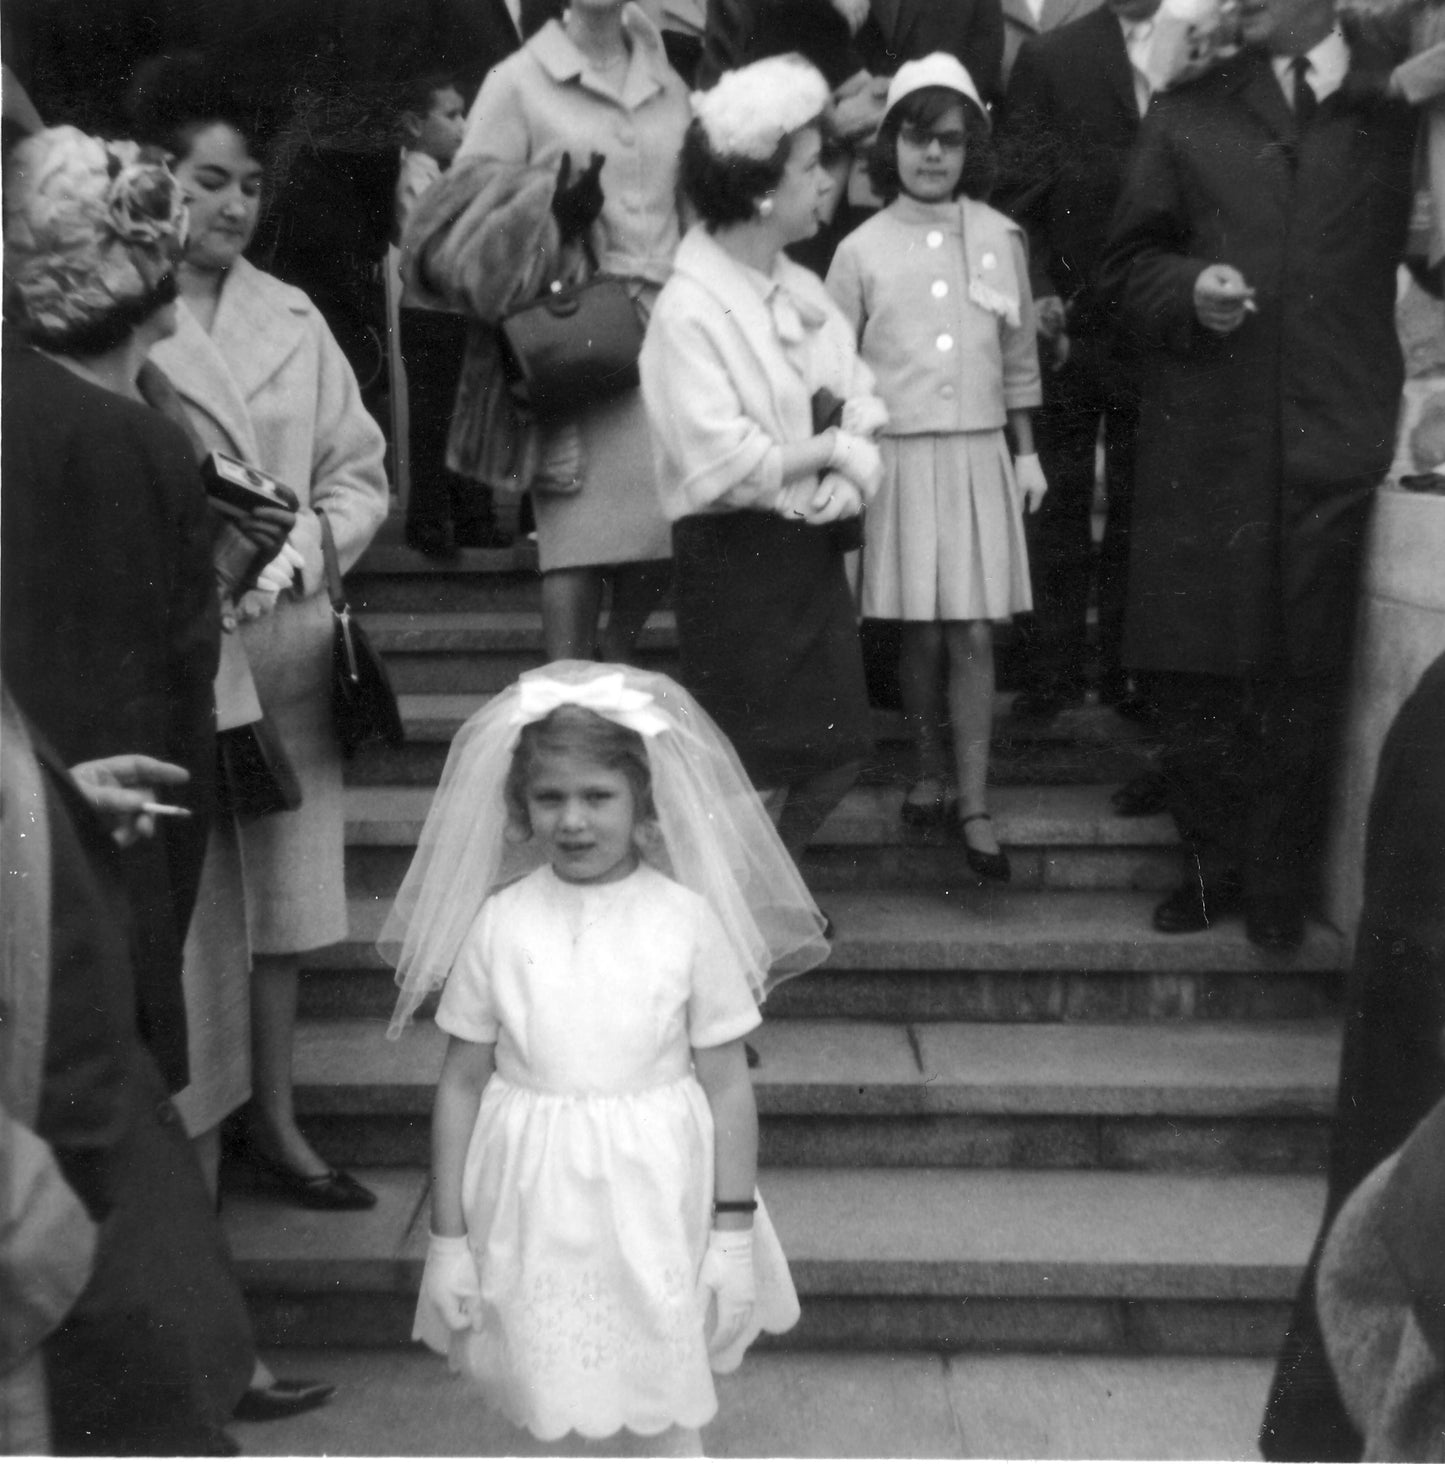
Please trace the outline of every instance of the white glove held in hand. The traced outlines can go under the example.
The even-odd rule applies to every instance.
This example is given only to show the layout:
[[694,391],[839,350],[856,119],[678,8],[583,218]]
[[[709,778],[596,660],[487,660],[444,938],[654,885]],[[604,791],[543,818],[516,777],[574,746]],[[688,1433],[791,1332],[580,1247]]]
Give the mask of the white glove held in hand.
[[881,453],[870,439],[838,429],[835,435],[828,466],[846,476],[860,490],[865,500],[872,499],[881,481],[882,471]]
[[295,574],[303,567],[304,559],[300,552],[289,541],[283,543],[275,557],[265,565],[257,577],[254,588],[276,596],[293,586]]
[[466,1236],[450,1237],[432,1234],[425,1262],[421,1291],[439,1310],[446,1324],[453,1330],[464,1330],[472,1327],[480,1297],[480,1277]]
[[1048,485],[1037,453],[1019,455],[1013,460],[1018,490],[1026,511],[1031,514],[1037,511],[1048,491]]
[[705,1314],[709,1299],[715,1299],[716,1319],[707,1342],[710,1360],[725,1371],[736,1367],[742,1355],[730,1356],[729,1352],[738,1344],[754,1309],[756,1292],[753,1263],[753,1236],[751,1230],[723,1231],[711,1230],[698,1278],[698,1301]]

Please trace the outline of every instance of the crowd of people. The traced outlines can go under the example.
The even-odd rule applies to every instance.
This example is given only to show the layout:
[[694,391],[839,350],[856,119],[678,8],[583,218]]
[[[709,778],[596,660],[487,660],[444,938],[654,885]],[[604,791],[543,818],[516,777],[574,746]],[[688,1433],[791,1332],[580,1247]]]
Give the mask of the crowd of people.
[[[1020,617],[1018,717],[1048,722],[1089,695],[1155,727],[1160,773],[1120,791],[1121,812],[1171,811],[1182,835],[1180,884],[1152,914],[1160,932],[1200,931],[1236,909],[1256,947],[1295,951],[1316,898],[1370,505],[1394,455],[1403,373],[1393,310],[1417,218],[1419,278],[1440,288],[1436,32],[1416,14],[1361,16],[1328,0],[1250,0],[1184,21],[1175,0],[873,0],[576,1],[482,9],[466,65],[419,71],[397,95],[395,225],[403,272],[400,346],[412,388],[407,543],[435,559],[508,542],[497,504],[525,496],[535,520],[546,660],[463,725],[381,943],[401,984],[393,1036],[437,988],[448,1045],[434,1112],[431,1233],[415,1332],[535,1438],[610,1438],[622,1452],[696,1452],[715,1388],[759,1332],[792,1326],[798,1301],[756,1184],[757,1124],[744,1041],[772,984],[822,962],[832,930],[796,869],[873,751],[861,619],[900,625],[899,679],[914,758],[900,818],[949,831],[979,880],[1011,878],[988,808],[997,627]],[[318,1153],[296,1122],[291,1066],[302,955],[346,937],[341,750],[331,721],[328,551],[354,565],[389,511],[384,439],[336,335],[309,294],[251,262],[277,120],[213,58],[174,54],[142,65],[129,88],[124,141],[51,124],[6,86],[3,600],[5,910],[3,1124],[18,1200],[6,1218],[0,1376],[6,1447],[36,1452],[230,1453],[230,1417],[279,1418],[326,1402],[327,1383],[276,1377],[258,1355],[217,1220],[222,1155],[289,1204],[364,1210],[376,1195]],[[1445,1381],[1437,1248],[1401,1240],[1394,1214],[1439,1192],[1445,969],[1438,758],[1439,675],[1429,675],[1388,747],[1372,834],[1359,1006],[1345,1068],[1365,1088],[1390,970],[1404,960],[1425,1038],[1364,1139],[1342,1122],[1330,1207],[1262,1437],[1268,1457],[1357,1457],[1361,1447],[1437,1448]],[[642,338],[634,371],[557,412],[530,395],[506,326],[519,307],[618,280]],[[629,667],[648,616],[672,596],[683,685]],[[231,463],[274,487],[240,500],[216,486]],[[1392,842],[1406,808],[1422,843],[1406,871]]]

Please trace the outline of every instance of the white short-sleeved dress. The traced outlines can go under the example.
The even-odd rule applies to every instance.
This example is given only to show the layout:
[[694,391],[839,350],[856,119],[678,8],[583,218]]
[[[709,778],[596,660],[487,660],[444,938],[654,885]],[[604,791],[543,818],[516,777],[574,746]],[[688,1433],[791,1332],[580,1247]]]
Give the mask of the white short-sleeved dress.
[[[572,1432],[599,1439],[626,1428],[643,1435],[709,1422],[718,1408],[695,1283],[708,1237],[713,1186],[713,1124],[708,1104],[691,1068],[691,1049],[734,1041],[761,1022],[748,983],[715,916],[701,898],[645,864],[624,880],[604,885],[569,885],[546,866],[497,892],[484,905],[447,982],[437,1013],[437,1024],[454,1036],[496,1044],[496,1073],[484,1090],[464,1169],[464,1208],[481,1278],[482,1304],[477,1329],[452,1333],[423,1295],[413,1334],[450,1358],[453,1369],[472,1376],[491,1405],[544,1441]],[[772,1225],[760,1204],[753,1234],[758,1300],[748,1335],[789,1329],[800,1315],[796,1294]]]

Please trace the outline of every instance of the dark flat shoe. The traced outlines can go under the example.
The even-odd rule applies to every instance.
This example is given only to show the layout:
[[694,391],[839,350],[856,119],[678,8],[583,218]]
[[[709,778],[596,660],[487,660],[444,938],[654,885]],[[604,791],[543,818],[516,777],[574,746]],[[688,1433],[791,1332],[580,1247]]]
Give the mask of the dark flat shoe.
[[370,1209],[377,1204],[377,1195],[345,1171],[331,1169],[319,1175],[307,1176],[262,1153],[253,1146],[247,1146],[243,1155],[245,1162],[302,1207],[320,1210],[347,1211]]
[[239,1421],[254,1422],[271,1421],[293,1416],[315,1409],[328,1401],[335,1394],[335,1384],[313,1380],[276,1378],[268,1387],[248,1387],[233,1411],[233,1418]]
[[1154,909],[1152,920],[1155,929],[1166,934],[1194,933],[1208,929],[1217,919],[1237,909],[1239,902],[1238,891],[1230,883],[1206,889],[1195,880],[1180,885]]
[[1258,947],[1271,952],[1286,953],[1296,951],[1304,941],[1305,923],[1303,911],[1296,902],[1286,899],[1253,900],[1247,905],[1245,924],[1247,938]]
[[965,831],[969,824],[980,821],[992,821],[988,813],[975,813],[957,818],[956,826],[960,838],[963,843],[966,861],[970,869],[983,880],[1004,883],[1011,881],[1011,866],[1007,854],[1001,849],[995,853],[981,851],[968,843]]
[[1162,773],[1150,771],[1138,775],[1113,793],[1110,798],[1111,805],[1115,813],[1124,818],[1150,817],[1165,812],[1168,806],[1168,784]]

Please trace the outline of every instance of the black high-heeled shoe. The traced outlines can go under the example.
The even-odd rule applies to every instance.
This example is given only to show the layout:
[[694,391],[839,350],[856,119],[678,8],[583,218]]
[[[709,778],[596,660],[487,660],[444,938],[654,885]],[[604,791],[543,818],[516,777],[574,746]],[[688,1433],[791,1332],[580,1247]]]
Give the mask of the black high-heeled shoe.
[[1007,854],[1002,850],[991,853],[977,849],[968,842],[965,831],[969,824],[978,821],[993,821],[987,812],[980,812],[956,817],[955,826],[964,848],[966,862],[971,870],[983,880],[1007,884],[1011,879],[1011,866]]
[[[931,828],[944,826],[947,822],[950,802],[948,789],[942,778],[920,778],[907,789],[900,807],[900,818],[904,825],[915,828]],[[919,798],[915,796],[920,790],[931,785],[938,790],[933,798]]]

